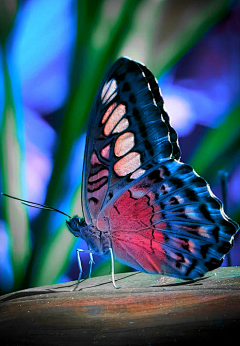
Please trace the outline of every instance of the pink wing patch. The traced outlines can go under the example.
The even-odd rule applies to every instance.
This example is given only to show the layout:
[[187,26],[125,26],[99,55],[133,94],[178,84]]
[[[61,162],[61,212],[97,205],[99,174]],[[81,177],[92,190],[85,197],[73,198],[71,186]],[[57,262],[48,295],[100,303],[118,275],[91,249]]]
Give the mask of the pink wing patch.
[[[109,172],[105,165],[102,164],[97,157],[98,156],[94,153],[93,153],[91,158],[89,174],[87,184],[87,197],[89,205],[91,209],[92,216],[96,218],[100,210],[102,201],[107,191],[108,185],[108,178]],[[108,150],[109,152],[109,148],[105,148],[104,153],[104,155],[109,155]]]
[[[109,205],[98,219],[98,228],[106,228],[108,224],[104,223],[105,216],[110,220],[110,224],[112,243],[114,252],[117,258],[138,270],[145,271],[152,273],[163,273],[162,265],[166,262],[165,252],[160,245],[165,241],[161,230],[166,228],[166,224],[162,220],[160,206],[155,203],[155,194],[143,187],[140,188],[137,184],[127,190],[119,196],[113,205]],[[144,178],[146,183],[149,178]]]

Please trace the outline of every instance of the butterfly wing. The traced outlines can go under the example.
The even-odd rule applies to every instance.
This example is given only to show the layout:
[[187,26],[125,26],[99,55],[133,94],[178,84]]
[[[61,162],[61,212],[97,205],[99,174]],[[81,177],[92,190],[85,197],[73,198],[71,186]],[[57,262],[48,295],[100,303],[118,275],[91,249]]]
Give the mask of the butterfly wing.
[[157,165],[162,161],[172,157],[178,159],[180,155],[180,150],[177,141],[177,134],[170,125],[168,116],[163,108],[163,100],[156,80],[149,70],[143,65],[127,58],[120,58],[111,68],[104,79],[96,98],[91,115],[88,129],[83,174],[83,206],[85,219],[88,224],[95,224],[100,210],[127,185],[132,183],[148,170]]
[[114,201],[113,205],[108,205],[99,215],[98,228],[104,227],[104,221],[109,219],[113,249],[116,256],[120,261],[138,270],[153,273],[161,273],[185,279],[191,279],[203,276],[208,271],[220,266],[224,256],[231,248],[234,234],[236,233],[238,226],[224,214],[221,203],[212,193],[209,186],[204,179],[198,176],[189,165],[170,159],[161,164],[133,185],[129,187]]
[[179,163],[180,153],[176,133],[169,123],[169,118],[163,108],[163,101],[156,79],[144,65],[122,57],[112,67],[107,74],[99,90],[93,109],[88,130],[83,179],[83,199],[84,213],[87,224],[92,224],[110,238],[115,255],[122,262],[139,270],[154,273],[162,273],[187,279],[199,277],[209,270],[216,268],[221,264],[223,257],[230,249],[238,226],[224,214],[221,203],[212,193],[205,180],[198,176],[189,165]]

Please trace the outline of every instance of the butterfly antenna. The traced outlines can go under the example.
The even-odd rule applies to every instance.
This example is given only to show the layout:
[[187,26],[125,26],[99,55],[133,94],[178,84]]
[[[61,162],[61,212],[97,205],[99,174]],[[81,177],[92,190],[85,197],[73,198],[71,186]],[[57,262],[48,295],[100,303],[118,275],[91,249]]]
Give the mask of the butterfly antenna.
[[22,199],[6,194],[2,192],[1,191],[1,195],[17,200],[22,202],[21,203],[27,206],[31,207],[35,207],[35,208],[47,210],[54,211],[58,212],[70,218],[72,217],[69,215],[55,208],[42,204],[41,204],[34,202],[29,201]]

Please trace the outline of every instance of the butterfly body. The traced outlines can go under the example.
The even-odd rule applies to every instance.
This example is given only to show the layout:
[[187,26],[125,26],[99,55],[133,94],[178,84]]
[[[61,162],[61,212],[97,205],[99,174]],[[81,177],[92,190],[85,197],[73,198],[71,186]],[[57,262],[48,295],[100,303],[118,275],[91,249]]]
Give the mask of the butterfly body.
[[175,130],[171,127],[168,116],[163,107],[163,101],[157,81],[149,70],[143,65],[127,58],[121,58],[111,68],[104,79],[97,95],[90,119],[85,150],[82,199],[84,219],[74,217],[67,223],[70,230],[75,236],[79,236],[85,240],[90,250],[101,255],[107,255],[110,248],[118,260],[138,270],[153,273],[165,274],[185,279],[191,279],[203,276],[208,271],[220,266],[224,256],[231,248],[234,234],[238,231],[238,225],[225,215],[220,201],[214,196],[205,180],[196,174],[190,166],[180,162],[180,150]]
[[70,221],[66,221],[68,228],[72,234],[76,237],[81,237],[87,243],[88,247],[93,253],[101,255],[105,255],[109,253],[109,248],[111,247],[111,243],[110,238],[106,233],[99,230],[95,227],[92,225],[87,225],[84,219],[77,216],[72,217]]

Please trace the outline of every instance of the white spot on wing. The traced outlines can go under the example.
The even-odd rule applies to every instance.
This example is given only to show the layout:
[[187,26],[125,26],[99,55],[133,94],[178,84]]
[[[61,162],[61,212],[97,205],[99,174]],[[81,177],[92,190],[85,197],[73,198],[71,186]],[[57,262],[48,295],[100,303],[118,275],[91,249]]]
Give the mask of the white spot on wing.
[[140,158],[140,154],[136,152],[131,152],[129,153],[118,161],[117,162],[114,166],[114,170],[118,176],[125,176],[128,174],[133,172],[140,167],[141,163]]
[[102,90],[101,97],[102,103],[109,103],[116,95],[117,83],[115,79],[111,79],[107,84],[106,82]]
[[116,103],[115,103],[111,105],[110,105],[106,112],[105,113],[102,119],[102,123],[105,123],[107,119],[108,119],[110,114],[113,112],[114,108],[116,108]]
[[134,190],[133,188],[133,191],[130,187],[130,190],[132,194],[133,197],[138,198],[139,198],[145,195],[145,190]]
[[115,128],[113,132],[114,133],[119,133],[127,129],[129,125],[129,123],[128,119],[124,118],[118,123],[118,124]]
[[115,144],[114,148],[114,152],[117,157],[123,156],[124,155],[131,150],[134,146],[134,134],[130,132],[126,132],[118,137]]
[[107,137],[108,136],[118,123],[125,114],[126,113],[126,109],[125,105],[119,104],[112,113],[110,117],[108,119],[104,128],[104,133]]
[[134,171],[130,177],[130,179],[136,179],[143,175],[145,172],[145,170],[143,169],[139,169],[135,171],[135,173]]

